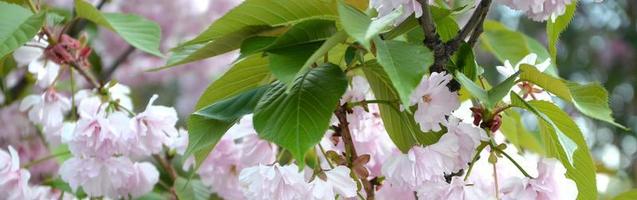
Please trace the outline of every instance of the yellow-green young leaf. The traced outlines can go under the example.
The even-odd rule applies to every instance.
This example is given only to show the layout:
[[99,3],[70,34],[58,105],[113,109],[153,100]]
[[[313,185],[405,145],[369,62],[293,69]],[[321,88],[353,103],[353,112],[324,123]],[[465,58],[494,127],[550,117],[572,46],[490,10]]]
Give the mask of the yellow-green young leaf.
[[637,189],[633,189],[620,194],[613,198],[611,199],[614,200],[633,200],[637,199]]
[[273,27],[293,24],[308,19],[336,19],[337,15],[336,8],[336,0],[296,0],[292,1],[288,0],[247,0],[230,11],[211,25],[203,32],[198,36],[183,45],[189,45],[208,42],[240,30],[246,27],[253,26],[268,26]]
[[547,155],[559,159],[567,170],[566,176],[576,182],[578,193],[578,199],[582,200],[593,199],[597,199],[595,166],[583,135],[578,127],[568,114],[555,105],[551,103],[543,101],[532,101],[528,103],[540,112],[546,115],[557,127],[562,130],[563,134],[574,141],[577,147],[572,157],[571,163],[560,146],[558,135],[552,133],[552,127],[544,121],[540,121],[540,130],[546,149]]
[[577,9],[578,0],[573,0],[570,5],[567,6],[564,14],[557,17],[556,21],[548,20],[546,24],[546,31],[548,40],[548,44],[550,55],[552,59],[553,63],[556,63],[557,56],[557,43],[559,39],[560,34],[566,29],[572,20],[574,16]]
[[560,79],[538,71],[536,67],[529,65],[524,64],[520,66],[521,75],[520,73],[520,80],[530,82],[542,88],[550,93],[555,95],[566,101],[571,101],[572,98],[569,89],[564,81]]
[[217,101],[233,96],[248,90],[256,88],[260,86],[268,84],[271,80],[272,76],[268,68],[268,60],[260,55],[254,54],[238,61],[234,64],[232,68],[225,73],[218,79],[212,82],[200,97],[194,109],[198,110]]
[[13,4],[2,2],[0,2],[0,58],[1,58],[13,51],[32,39],[38,32],[44,23],[46,16],[43,12],[34,15],[28,10],[20,6]]
[[529,150],[536,153],[541,155],[545,155],[545,151],[543,146],[540,140],[539,135],[528,131],[524,126],[521,120],[521,116],[518,112],[511,110],[506,110],[502,115],[502,125],[500,128],[500,130],[509,142],[514,145],[519,149]]
[[488,98],[487,107],[492,108],[506,96],[509,92],[516,82],[515,82],[520,72],[516,72],[516,73],[512,75],[501,83],[497,85],[496,85],[487,92]]
[[571,93],[573,99],[573,103],[578,110],[582,113],[592,118],[600,120],[606,122],[623,129],[627,130],[629,129],[620,124],[615,122],[612,116],[612,111],[609,106],[608,97],[608,92],[598,83],[594,83],[585,85],[581,85],[576,83],[568,83],[567,85]]
[[489,96],[487,92],[473,81],[461,72],[457,71],[455,75],[456,80],[461,84],[463,89],[474,97],[483,102],[489,102]]
[[394,105],[382,104],[378,104],[385,129],[394,143],[403,153],[407,153],[412,146],[419,145],[429,145],[437,142],[442,135],[442,133],[429,132],[425,133],[421,131],[412,114],[400,111],[398,101],[399,97],[398,93],[394,88],[388,76],[378,64],[374,61],[367,61],[363,67],[364,73],[368,81],[376,99],[382,100],[395,101]]
[[319,142],[327,130],[333,112],[336,108],[340,98],[345,91],[347,84],[347,80],[345,75],[338,66],[330,64],[326,64],[312,69],[292,82],[291,88],[286,93],[287,87],[284,83],[277,83],[272,86],[261,99],[254,112],[253,121],[255,129],[261,137],[274,143],[279,145],[290,152],[298,162],[302,165],[306,153]]
[[266,85],[247,91],[240,94],[213,103],[191,114],[188,120],[189,138],[189,145],[185,153],[186,157],[193,154],[198,168],[208,155],[214,148],[225,132],[246,114],[252,113],[257,103],[268,88]]
[[210,42],[183,46],[172,49],[166,65],[162,67],[154,69],[152,70],[160,70],[175,66],[197,61],[216,56],[235,50],[241,46],[243,41],[263,31],[270,29],[269,27],[247,27],[231,34],[226,35]]
[[[525,109],[535,114],[539,122],[547,125],[546,131],[547,133],[553,136],[551,142],[555,142],[559,152],[563,152],[564,157],[567,165],[574,165],[574,156],[575,152],[579,147],[568,134],[573,131],[572,127],[566,126],[558,119],[555,119],[547,114],[537,109],[532,105],[524,100],[518,95],[511,91],[511,105],[514,106]],[[544,141],[546,145],[547,141],[545,136]],[[545,146],[546,148],[550,148],[552,146]],[[550,102],[545,102],[547,103],[552,105]],[[545,103],[540,101],[536,102]],[[584,148],[588,148],[585,145]]]
[[540,60],[543,60],[549,58],[549,53],[539,42],[534,39],[527,36],[523,33],[511,30],[504,25],[496,21],[490,20],[486,20],[484,24],[484,33],[481,35],[480,40],[482,45],[485,49],[493,54],[502,62],[508,60],[512,63],[516,63],[526,56],[531,53],[537,54]]
[[387,74],[398,94],[403,105],[409,105],[410,97],[413,91],[418,85],[434,61],[433,53],[427,48],[420,44],[412,44],[400,41],[387,41],[376,37],[374,41],[377,51],[377,60]]
[[337,32],[337,29],[334,21],[318,19],[314,20],[307,20],[294,25],[286,32],[277,38],[267,49],[269,50],[286,48],[296,46],[323,41],[329,38]]
[[355,39],[359,42],[365,47],[369,49],[370,47],[370,40],[381,32],[386,28],[392,25],[394,21],[402,15],[402,9],[397,9],[384,16],[380,18],[375,20],[371,20],[370,17],[353,7],[342,2],[339,2],[338,7],[339,18],[346,32]]
[[136,15],[116,13],[103,13],[98,10],[89,3],[84,0],[75,0],[75,11],[79,17],[89,20],[114,32],[121,36],[124,40],[133,46],[145,52],[161,57],[163,56],[159,49],[161,35],[161,31],[159,25],[152,21]]

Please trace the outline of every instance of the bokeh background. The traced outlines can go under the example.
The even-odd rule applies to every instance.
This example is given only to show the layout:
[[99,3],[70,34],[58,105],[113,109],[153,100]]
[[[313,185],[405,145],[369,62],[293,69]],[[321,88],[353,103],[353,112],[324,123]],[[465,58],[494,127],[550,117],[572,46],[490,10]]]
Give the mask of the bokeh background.
[[[590,0],[580,0],[580,5],[573,21],[567,31],[563,33],[560,43],[557,63],[560,76],[573,81],[599,81],[609,90],[611,107],[618,122],[629,127],[632,131],[626,131],[581,116],[567,107],[566,108],[582,129],[598,166],[598,189],[603,199],[632,188],[637,179],[637,110],[635,94],[637,81],[637,0],[607,0],[602,3],[594,3]],[[226,70],[237,56],[236,51],[215,58],[158,72],[147,72],[146,70],[161,66],[165,63],[164,59],[151,56],[133,49],[113,33],[88,25],[85,30],[92,39],[91,44],[99,55],[94,61],[98,74],[113,73],[112,77],[122,83],[130,86],[137,110],[142,110],[146,100],[154,93],[160,94],[159,104],[175,106],[180,114],[182,123],[207,85]],[[162,31],[162,51],[166,52],[180,42],[193,37],[206,28],[210,23],[241,2],[240,0],[92,0],[96,5],[103,4],[102,9],[106,11],[128,12],[142,15],[160,24]],[[511,28],[521,31],[538,40],[546,45],[545,25],[528,19],[520,13],[501,5],[495,4],[489,17],[502,22]],[[493,71],[496,66],[501,64],[494,57],[479,51],[478,62],[487,71]],[[52,8],[59,9],[61,14],[70,14],[73,0],[45,0]],[[525,120],[529,129],[534,130],[533,120]],[[23,152],[37,147],[24,147]],[[34,154],[33,158],[42,157]]]

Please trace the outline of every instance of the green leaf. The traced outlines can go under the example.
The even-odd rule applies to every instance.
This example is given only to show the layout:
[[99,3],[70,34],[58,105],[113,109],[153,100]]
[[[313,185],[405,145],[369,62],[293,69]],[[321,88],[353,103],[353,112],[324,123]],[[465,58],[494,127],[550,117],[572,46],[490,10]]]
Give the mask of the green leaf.
[[226,131],[232,127],[237,121],[227,122],[229,121],[222,121],[214,119],[209,119],[203,116],[199,115],[190,115],[187,121],[188,132],[189,136],[189,144],[187,149],[185,153],[185,156],[194,155],[195,159],[196,169],[200,166],[202,162],[206,159],[208,155],[214,148]]
[[194,153],[197,166],[201,164],[227,130],[245,115],[253,112],[258,102],[268,88],[268,86],[263,86],[246,91],[238,95],[227,98],[216,102],[191,114],[188,120],[189,136],[189,145],[185,154],[187,156]]
[[[528,110],[529,111],[536,115],[541,124],[546,125],[546,133],[552,135],[553,140],[551,142],[554,142],[559,149],[557,151],[563,152],[563,154],[568,165],[573,165],[574,163],[573,157],[576,150],[581,147],[573,141],[574,140],[567,135],[574,131],[578,131],[580,129],[574,130],[569,126],[565,126],[563,120],[567,119],[554,119],[554,116],[550,116],[529,103],[525,101],[518,95],[511,91],[511,105]],[[542,101],[531,101],[534,102],[543,102],[552,105],[554,104]],[[545,143],[549,142],[545,138]],[[568,121],[571,118],[567,117]],[[584,148],[588,148],[585,145]]]
[[260,55],[255,54],[242,59],[236,62],[232,68],[225,73],[218,79],[210,84],[199,99],[194,110],[198,110],[206,106],[214,103],[222,99],[225,99],[243,92],[269,83],[272,76],[268,68],[268,60]]
[[89,3],[83,0],[75,0],[75,9],[78,17],[84,18],[117,33],[127,42],[133,46],[145,52],[161,57],[163,56],[159,50],[161,35],[161,31],[159,25],[152,21],[148,20],[136,15],[115,13],[102,13]]
[[275,40],[273,44],[266,49],[270,62],[270,68],[273,74],[282,82],[288,85],[299,73],[305,67],[306,63],[312,63],[315,61],[310,59],[314,54],[322,45],[324,40],[331,37],[336,31],[336,27],[333,21],[321,20],[308,20],[295,25],[288,31]]
[[496,21],[490,20],[486,20],[484,24],[484,32],[480,38],[481,43],[484,49],[494,54],[496,58],[502,62],[508,60],[512,63],[517,63],[526,56],[531,53],[537,54],[539,59],[541,60],[549,58],[549,52],[536,40],[523,34],[523,33],[511,30],[504,25]]
[[253,119],[254,127],[262,138],[273,142],[290,151],[297,161],[303,161],[305,153],[320,141],[328,127],[332,114],[347,86],[347,80],[344,74],[337,65],[327,64],[311,70],[299,77],[293,82],[289,92],[286,92],[287,87],[283,83],[278,83],[272,86],[266,93],[256,107]]
[[522,65],[520,68],[520,80],[530,82],[542,88],[548,92],[555,95],[563,100],[573,104],[580,112],[589,117],[603,121],[626,130],[627,128],[622,125],[615,122],[612,116],[612,111],[609,106],[608,99],[608,93],[602,86],[597,83],[582,85],[576,83],[568,82],[564,80],[556,78],[545,73],[539,72],[535,67],[528,65]]
[[240,50],[241,57],[245,57],[250,55],[256,53],[264,51],[268,47],[277,39],[277,37],[265,36],[256,36],[249,38],[245,39],[241,45]]
[[457,72],[456,71],[455,77],[458,82],[462,85],[465,90],[469,92],[472,96],[483,102],[489,102],[489,96],[487,92],[473,81],[467,77],[463,73]]
[[625,126],[615,122],[612,116],[612,111],[609,106],[608,99],[608,92],[598,83],[594,83],[585,85],[581,85],[576,83],[568,83],[567,85],[571,93],[573,99],[573,103],[578,110],[582,113],[592,118],[600,120],[606,122],[623,129],[628,130]]
[[242,93],[236,96],[226,99],[218,101],[195,112],[192,114],[204,117],[208,119],[220,120],[221,121],[231,122],[235,121],[240,118],[244,115],[251,113],[261,97],[266,91],[270,87],[266,85]]
[[[399,108],[399,103],[392,104],[394,105],[382,104],[378,104],[385,129],[394,143],[403,153],[407,153],[412,146],[419,145],[429,145],[437,142],[442,135],[442,133],[429,132],[425,133],[421,131],[412,114],[405,112],[401,112]],[[395,101],[399,99],[398,93],[394,88],[389,78],[389,77],[377,63],[373,61],[370,61],[365,63],[363,70],[376,99]]]
[[568,87],[566,86],[565,81],[562,80],[541,72],[535,67],[530,65],[524,64],[520,66],[520,81],[527,81],[532,83],[542,88],[550,93],[555,95],[567,101],[571,101],[571,95]]
[[511,76],[501,83],[497,85],[490,89],[487,93],[488,97],[488,101],[486,102],[489,108],[493,107],[504,98],[515,84],[517,78],[520,73],[521,72],[517,72]]
[[469,79],[473,80],[477,80],[478,76],[478,67],[472,47],[465,43],[463,43],[456,53],[451,57],[453,65],[447,67],[454,67],[449,71],[459,71],[466,75]]
[[277,38],[274,43],[267,48],[268,50],[281,49],[302,45],[324,41],[338,31],[334,22],[335,21],[317,19],[315,20],[307,20],[294,25],[286,32]]
[[578,199],[597,199],[596,179],[595,166],[583,135],[580,130],[570,116],[554,104],[543,101],[531,101],[530,104],[540,112],[546,115],[555,125],[551,125],[561,130],[564,135],[574,141],[577,147],[572,157],[572,162],[568,157],[567,152],[563,152],[559,142],[560,141],[559,134],[551,134],[551,127],[548,123],[540,122],[541,134],[543,135],[547,152],[548,155],[559,159],[567,170],[566,176],[575,181],[578,189]]
[[509,142],[514,145],[519,149],[526,149],[541,155],[546,155],[543,145],[542,145],[538,134],[530,132],[525,128],[520,115],[518,112],[511,110],[506,110],[502,115],[502,125],[500,128],[500,130]]
[[216,39],[216,40],[206,43],[178,47],[171,50],[171,54],[166,65],[162,67],[152,70],[159,70],[200,60],[220,55],[234,50],[240,47],[245,39],[249,38],[263,31],[268,29],[268,27],[247,27],[233,33]]
[[632,200],[637,199],[637,189],[633,189],[622,193],[618,195],[611,199],[614,200]]
[[294,24],[307,19],[335,19],[337,14],[336,9],[336,0],[324,0],[320,1],[314,0],[296,0],[292,1],[286,0],[247,0],[232,10],[216,21],[197,37],[183,45],[189,45],[208,42],[250,26],[268,26],[273,27]]
[[434,60],[433,53],[427,48],[422,45],[416,44],[411,44],[400,41],[386,41],[377,37],[374,40],[377,50],[377,56],[378,62],[383,68],[389,77],[394,87],[397,91],[404,106],[409,104],[411,94],[421,81],[425,73],[427,73],[429,66],[433,64]]
[[[300,70],[297,76],[307,71],[311,65],[321,58],[322,57],[329,53],[333,48],[337,49],[339,49],[334,47],[336,47],[347,40],[347,35],[344,31],[339,31],[326,40],[307,60]],[[331,59],[334,56],[330,56]]]
[[43,12],[33,15],[30,11],[20,6],[13,4],[2,2],[0,2],[0,58],[1,58],[13,51],[32,39],[38,32],[43,25],[46,18],[45,12]]
[[402,9],[397,9],[382,17],[373,21],[370,17],[353,7],[342,2],[339,2],[338,7],[339,18],[346,32],[355,39],[359,42],[365,47],[369,49],[370,47],[370,40],[381,32],[386,28],[392,25],[394,21],[402,15]]
[[567,5],[566,9],[564,14],[557,17],[556,21],[548,20],[546,24],[546,31],[548,40],[548,44],[550,55],[552,59],[553,63],[556,63],[557,55],[557,43],[560,35],[568,26],[572,20],[574,16],[577,9],[578,0],[574,0],[571,4]]
[[178,177],[175,181],[174,186],[175,192],[177,195],[178,199],[199,200],[207,200],[212,192],[200,181],[202,180],[192,179],[188,180],[188,179],[182,177]]
[[318,43],[313,43],[285,48],[268,51],[268,56],[270,64],[269,66],[272,73],[277,79],[286,84],[288,84],[294,80],[297,74],[302,68],[305,63],[312,55],[322,44],[317,42]]

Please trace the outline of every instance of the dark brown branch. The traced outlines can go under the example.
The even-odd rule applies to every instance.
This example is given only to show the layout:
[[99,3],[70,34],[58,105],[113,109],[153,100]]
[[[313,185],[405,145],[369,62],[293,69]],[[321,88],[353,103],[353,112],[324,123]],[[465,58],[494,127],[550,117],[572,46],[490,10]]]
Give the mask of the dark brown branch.
[[[335,111],[335,115],[337,116],[339,123],[337,130],[336,130],[340,135],[344,144],[347,161],[347,165],[352,171],[354,167],[354,162],[358,157],[349,128],[349,123],[347,120],[347,104],[337,107],[339,108]],[[358,177],[361,181],[366,194],[368,200],[375,200],[375,194],[374,185],[365,177]]]
[[468,37],[470,33],[474,33],[470,36],[474,40],[473,44],[482,32],[482,27],[490,6],[493,0],[482,0],[478,5],[471,17],[465,26],[459,31],[457,36],[452,40],[448,42],[447,46],[447,51],[450,56],[459,48],[463,41]]
[[421,5],[423,12],[422,16],[419,18],[419,22],[424,33],[425,37],[425,38],[424,42],[426,46],[432,50],[436,50],[441,43],[442,45],[442,42],[439,35],[436,31],[436,28],[432,18],[433,18],[429,9],[429,5],[427,1],[428,0],[418,0],[418,1]]
[[168,174],[171,180],[172,181],[174,182],[177,178],[177,174],[175,170],[172,166],[168,161],[168,160],[157,154],[153,154],[153,157],[158,163]]
[[133,46],[129,46],[126,50],[126,51],[121,54],[120,55],[113,63],[109,68],[105,69],[100,78],[103,82],[106,82],[110,80],[110,78],[112,75],[120,65],[125,62],[130,55],[135,51],[135,48]]

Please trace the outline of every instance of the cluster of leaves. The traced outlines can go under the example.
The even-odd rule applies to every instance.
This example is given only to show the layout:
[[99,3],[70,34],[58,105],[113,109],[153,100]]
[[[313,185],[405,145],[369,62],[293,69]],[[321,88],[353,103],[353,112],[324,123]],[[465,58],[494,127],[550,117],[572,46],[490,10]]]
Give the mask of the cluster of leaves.
[[[399,149],[405,152],[415,145],[428,145],[436,142],[442,133],[423,133],[417,125],[409,109],[401,110],[400,105],[409,105],[409,97],[435,60],[433,52],[422,44],[424,37],[416,18],[410,18],[395,27],[392,22],[403,14],[398,10],[376,21],[365,0],[247,0],[212,24],[198,36],[172,49],[166,65],[158,70],[197,61],[240,49],[240,57],[225,74],[210,84],[196,105],[196,110],[188,119],[190,139],[186,154],[195,156],[197,165],[201,163],[227,130],[243,116],[253,113],[254,126],[260,136],[282,147],[298,161],[303,161],[306,155],[321,139],[330,126],[330,119],[347,87],[351,76],[361,75],[366,77],[376,98],[392,102],[379,105],[382,119],[388,134]],[[521,81],[530,82],[568,103],[585,115],[624,128],[613,120],[608,104],[608,94],[600,84],[579,84],[564,80],[551,73],[541,72],[530,66],[521,66],[520,71],[502,82],[490,87],[483,82],[482,69],[476,62],[472,46],[463,44],[447,64],[447,69],[462,86],[462,100],[472,99],[490,110],[508,106],[516,107],[536,115],[540,126],[539,134],[529,131],[522,125],[519,112],[510,109],[503,113],[502,132],[511,143],[523,149],[559,159],[567,169],[567,176],[575,181],[580,192],[579,199],[592,199],[596,197],[595,167],[581,131],[567,113],[552,103],[538,100],[527,101],[509,90]],[[484,34],[480,37],[481,47],[502,61],[507,60],[515,63],[530,53],[537,53],[542,59],[553,58],[553,71],[556,66],[556,45],[559,35],[568,25],[575,11],[576,2],[568,7],[566,14],[547,24],[548,50],[536,40],[494,21],[484,22]],[[76,17],[93,22],[118,34],[131,45],[150,54],[161,56],[159,49],[160,31],[157,24],[135,15],[116,13],[103,13],[84,0],[75,0]],[[0,64],[10,60],[10,53],[30,40],[39,33],[41,28],[61,16],[45,10],[35,13],[25,8],[22,1],[0,2]],[[433,20],[443,42],[455,37],[460,29],[455,17],[468,11],[468,3],[450,7],[443,3],[431,9]],[[511,104],[506,106],[501,100],[509,93]],[[187,185],[181,178],[176,184]],[[3,64],[1,72],[5,72],[7,65]]]
[[[209,86],[198,102],[196,112],[189,117],[190,144],[186,154],[194,154],[198,164],[202,161],[226,131],[245,114],[254,113],[254,126],[260,136],[281,146],[299,160],[303,160],[306,153],[319,142],[329,127],[330,119],[348,83],[348,76],[361,75],[366,77],[376,98],[396,102],[379,105],[382,119],[391,139],[404,153],[415,145],[433,144],[440,137],[440,133],[422,133],[413,120],[413,114],[399,109],[399,104],[408,105],[409,97],[434,60],[433,52],[422,44],[423,36],[416,18],[411,18],[395,27],[391,23],[403,13],[398,10],[379,20],[373,20],[374,13],[365,13],[367,2],[358,0],[339,1],[335,0],[318,1],[313,0],[285,1],[248,0],[218,20],[197,37],[174,48],[166,66],[161,69],[208,58],[238,49],[241,55],[232,68]],[[540,134],[527,131],[521,122],[519,111],[507,110],[503,115],[503,134],[516,146],[561,160],[568,170],[567,175],[577,183],[581,199],[594,198],[596,194],[594,164],[580,130],[565,112],[550,102],[525,100],[511,92],[511,106],[526,110],[536,115],[540,124]],[[447,68],[462,85],[461,93],[464,100],[471,98],[491,109],[504,105],[501,101],[517,83],[524,81],[532,83],[571,104],[585,115],[622,127],[613,121],[608,104],[608,93],[598,84],[579,84],[566,81],[552,74],[540,72],[530,66],[522,66],[518,73],[488,90],[476,84],[483,70],[476,62],[471,46],[464,44],[453,56]],[[540,43],[522,33],[514,31],[495,21],[486,21],[480,41],[483,48],[502,61],[509,60],[514,63],[530,53],[537,53],[541,59],[555,58],[555,45],[560,32],[566,28],[577,4],[571,4],[567,13],[554,22],[547,23],[550,44],[549,51]],[[462,7],[432,7],[432,15],[442,41],[453,39],[459,30],[455,17],[467,10]]]

